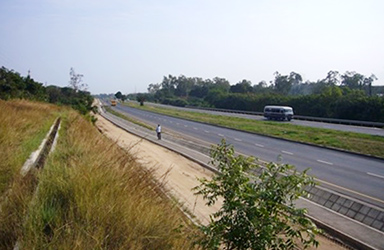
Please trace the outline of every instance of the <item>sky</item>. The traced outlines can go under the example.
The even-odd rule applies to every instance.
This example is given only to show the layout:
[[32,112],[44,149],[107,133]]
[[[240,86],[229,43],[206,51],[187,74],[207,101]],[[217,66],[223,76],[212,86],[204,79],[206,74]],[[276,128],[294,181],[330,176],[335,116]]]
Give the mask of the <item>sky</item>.
[[141,92],[146,92],[149,84],[161,82],[165,75],[210,78],[217,77],[225,78],[233,85],[245,79],[257,84],[263,80],[269,83],[277,70],[282,76],[294,72],[301,74],[304,80],[315,81],[325,78],[330,69],[341,72],[355,71],[368,77],[373,74],[378,78],[373,85],[384,85],[384,0],[240,0],[236,1],[222,0],[47,0],[0,0],[0,65],[26,76],[29,72],[34,80],[47,85],[68,86],[70,67],[83,76],[83,80],[92,94],[121,92],[125,94]]

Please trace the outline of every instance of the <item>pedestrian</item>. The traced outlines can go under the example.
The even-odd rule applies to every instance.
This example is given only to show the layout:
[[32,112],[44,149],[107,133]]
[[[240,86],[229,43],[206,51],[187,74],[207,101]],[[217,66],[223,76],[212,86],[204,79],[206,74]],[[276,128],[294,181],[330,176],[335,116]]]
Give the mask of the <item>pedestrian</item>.
[[159,123],[156,129],[158,140],[161,140],[161,127]]

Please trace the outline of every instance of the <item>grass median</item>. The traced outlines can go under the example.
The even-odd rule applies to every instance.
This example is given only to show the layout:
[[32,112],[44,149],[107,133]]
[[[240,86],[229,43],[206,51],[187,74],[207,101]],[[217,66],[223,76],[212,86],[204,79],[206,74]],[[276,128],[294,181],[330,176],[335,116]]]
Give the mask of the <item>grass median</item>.
[[225,127],[245,131],[262,135],[271,136],[299,142],[313,144],[326,147],[334,148],[384,158],[384,137],[373,135],[364,134],[349,132],[338,131],[330,129],[324,129],[295,125],[284,122],[272,121],[260,121],[244,118],[210,114],[190,111],[182,111],[170,108],[162,108],[150,105],[141,106],[134,103],[130,102],[126,104],[132,107],[176,117]]
[[122,114],[123,113],[118,112],[114,110],[108,106],[105,106],[106,111],[114,115],[130,122],[140,126],[148,129],[153,130],[153,128],[145,123],[141,122],[137,120]]

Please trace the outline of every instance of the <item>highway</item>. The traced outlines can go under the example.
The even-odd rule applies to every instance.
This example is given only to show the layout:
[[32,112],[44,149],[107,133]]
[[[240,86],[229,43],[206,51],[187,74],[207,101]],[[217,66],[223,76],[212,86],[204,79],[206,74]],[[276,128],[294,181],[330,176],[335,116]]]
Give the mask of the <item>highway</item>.
[[384,160],[376,159],[337,151],[278,139],[271,138],[214,126],[185,120],[145,111],[124,106],[118,105],[113,109],[128,114],[151,124],[161,123],[164,132],[170,131],[175,132],[187,138],[192,138],[199,141],[203,145],[218,144],[223,137],[228,143],[232,144],[237,152],[247,155],[254,156],[264,161],[271,162],[280,162],[294,165],[300,171],[310,167],[309,174],[313,175],[320,181],[322,185],[337,191],[384,208]]
[[[289,122],[285,121],[282,123],[290,123],[294,125],[306,126],[311,127],[318,128],[322,128],[350,132],[360,133],[373,135],[384,136],[384,129],[380,128],[348,125],[319,122],[312,121],[296,120],[294,119]],[[151,105],[160,107],[176,109],[185,111],[189,111],[219,115],[236,117],[240,117],[250,119],[262,121],[268,121],[263,116],[235,113],[222,112],[218,111],[214,111],[199,109],[188,108],[178,107],[173,106],[154,103],[146,103],[146,105]]]

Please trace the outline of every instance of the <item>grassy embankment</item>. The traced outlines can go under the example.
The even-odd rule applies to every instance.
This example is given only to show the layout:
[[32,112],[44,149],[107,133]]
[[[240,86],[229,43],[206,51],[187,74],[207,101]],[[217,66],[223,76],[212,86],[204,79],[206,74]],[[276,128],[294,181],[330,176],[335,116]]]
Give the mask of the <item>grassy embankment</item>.
[[7,102],[0,100],[0,174],[0,197],[8,190],[11,184],[20,172],[20,168],[32,152],[37,149],[43,139],[46,135],[57,116],[58,108],[52,105],[42,105],[38,103],[23,101],[9,101]]
[[[44,169],[33,171],[29,176],[23,178],[17,174],[24,160],[19,160],[14,164],[15,172],[18,177],[9,180],[8,191],[1,201],[0,226],[0,249],[13,248],[17,238],[22,248],[35,249],[98,249],[102,248],[143,249],[187,249],[192,248],[194,229],[179,211],[168,199],[164,199],[162,184],[154,181],[151,170],[145,169],[136,162],[134,156],[122,150],[113,142],[104,137],[87,121],[75,112],[65,109],[61,112],[62,126],[56,150],[48,158]],[[39,122],[39,118],[22,116],[21,114],[13,116],[9,111],[9,116],[18,121],[11,124],[29,124],[28,128]],[[6,148],[14,142],[6,134],[2,134],[1,148]],[[37,112],[41,109],[52,109],[51,105],[37,104],[27,112]],[[52,123],[58,111],[53,108],[52,113],[43,115],[51,118]],[[0,157],[13,161],[15,155],[11,152]],[[21,144],[28,144],[32,137],[20,137]],[[14,126],[15,133],[24,134],[20,127]],[[8,127],[2,118],[0,126]],[[38,192],[33,191],[38,184]],[[14,102],[15,107],[21,103]],[[0,105],[7,105],[3,101]]]
[[21,176],[20,171],[22,166],[32,152],[37,149],[46,135],[58,114],[60,110],[53,105],[43,105],[39,103],[23,101],[4,101],[0,100],[0,212],[0,249],[7,249],[12,248],[16,239],[21,233],[21,224],[27,213],[27,206],[30,202],[37,183],[36,171],[31,171],[24,177]]
[[129,102],[129,106],[167,115],[226,127],[264,135],[277,137],[295,141],[313,144],[355,152],[384,158],[384,137],[348,132],[337,131],[329,129],[324,129],[301,126],[291,124],[272,121],[260,121],[243,118],[209,114],[190,111],[183,111],[165,108],[161,108],[149,105],[140,106],[140,105]]

